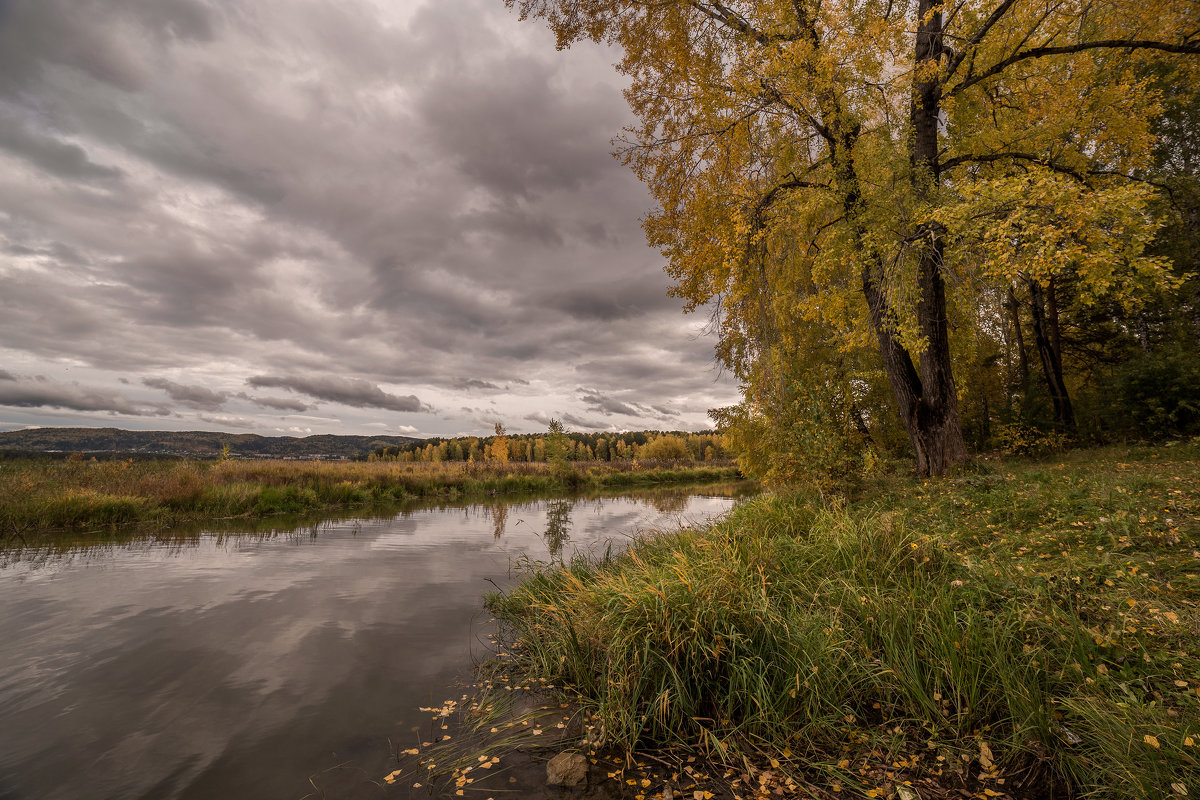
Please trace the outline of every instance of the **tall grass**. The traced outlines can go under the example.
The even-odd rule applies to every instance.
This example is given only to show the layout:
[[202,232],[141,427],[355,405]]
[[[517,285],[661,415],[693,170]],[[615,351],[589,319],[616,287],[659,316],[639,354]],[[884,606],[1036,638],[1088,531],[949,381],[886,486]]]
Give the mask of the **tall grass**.
[[1200,541],[1200,460],[1194,445],[1162,464],[1150,452],[1104,451],[1058,465],[1015,464],[940,484],[908,483],[848,505],[800,497],[765,497],[745,504],[713,527],[664,533],[639,542],[619,556],[533,570],[514,590],[488,598],[529,675],[573,686],[615,744],[625,749],[682,744],[728,762],[737,754],[781,759],[783,753],[821,773],[827,785],[882,792],[906,777],[943,787],[1017,796],[1161,797],[1181,790],[1200,794],[1200,639],[1200,583],[1194,561]]
[[629,464],[574,466],[556,470],[545,464],[417,464],[307,461],[77,460],[28,459],[0,461],[0,535],[97,527],[131,523],[172,524],[190,520],[235,517],[247,517],[393,504],[420,498],[466,498],[515,493],[729,481],[738,476],[731,466],[644,465],[634,470]]

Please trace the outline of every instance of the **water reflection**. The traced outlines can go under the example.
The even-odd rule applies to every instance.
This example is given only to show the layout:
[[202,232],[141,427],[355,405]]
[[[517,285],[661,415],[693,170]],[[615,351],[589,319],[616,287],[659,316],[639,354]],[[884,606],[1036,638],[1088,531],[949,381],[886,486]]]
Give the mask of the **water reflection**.
[[546,514],[546,525],[543,538],[551,558],[557,560],[561,559],[563,549],[570,537],[570,513],[574,503],[566,500],[558,500],[547,503]]
[[[416,710],[458,694],[453,684],[485,650],[480,597],[492,584],[507,585],[509,564],[516,558],[559,559],[570,551],[591,551],[646,529],[723,513],[733,501],[679,491],[668,501],[650,492],[623,497],[409,508],[389,517],[303,521],[290,527],[268,522],[252,531],[190,529],[136,535],[112,533],[49,540],[37,546],[0,549],[0,742],[0,797],[299,798],[312,790],[312,776],[333,798],[378,791],[378,778],[390,771],[393,749],[413,746],[425,716]],[[404,797],[404,787],[390,787],[388,797]]]
[[501,503],[490,507],[493,525],[493,537],[497,539],[501,538],[504,534],[507,522],[509,504]]

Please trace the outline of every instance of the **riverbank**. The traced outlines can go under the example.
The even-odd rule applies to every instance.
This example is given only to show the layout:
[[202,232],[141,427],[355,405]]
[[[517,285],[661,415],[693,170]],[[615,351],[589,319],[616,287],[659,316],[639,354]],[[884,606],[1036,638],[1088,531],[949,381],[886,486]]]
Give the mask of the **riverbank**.
[[[709,787],[717,796],[755,798],[761,790],[795,796],[938,797],[1158,797],[1200,794],[1200,443],[1155,448],[1111,448],[1071,453],[1056,461],[982,462],[962,476],[933,482],[890,479],[841,504],[798,495],[750,500],[714,527],[654,536],[607,560],[532,571],[513,591],[490,598],[520,680],[565,685],[616,752],[647,753],[680,747],[703,763],[718,764]],[[666,778],[637,792],[648,799],[686,788]]]
[[725,482],[740,478],[735,467],[725,464],[597,462],[578,462],[558,466],[536,463],[480,464],[415,464],[305,461],[85,460],[14,459],[0,462],[0,536],[24,536],[55,531],[77,531],[124,524],[173,525],[196,521],[381,507],[418,499],[470,499],[522,492],[555,492]]

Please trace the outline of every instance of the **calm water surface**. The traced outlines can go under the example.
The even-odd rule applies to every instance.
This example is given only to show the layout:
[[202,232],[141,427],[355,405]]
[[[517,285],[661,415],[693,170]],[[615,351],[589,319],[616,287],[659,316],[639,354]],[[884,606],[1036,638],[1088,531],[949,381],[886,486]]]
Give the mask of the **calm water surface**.
[[642,530],[699,521],[722,514],[733,505],[732,492],[704,494],[691,490],[616,497],[415,509],[387,519],[331,521],[290,531],[177,533],[94,544],[0,550],[0,800],[35,798],[269,798],[402,796],[398,787],[381,788],[377,780],[392,769],[395,747],[412,747],[429,716],[417,710],[460,695],[473,662],[487,655],[488,620],[481,608],[482,593],[509,582],[509,565],[522,556],[540,560],[618,546]]

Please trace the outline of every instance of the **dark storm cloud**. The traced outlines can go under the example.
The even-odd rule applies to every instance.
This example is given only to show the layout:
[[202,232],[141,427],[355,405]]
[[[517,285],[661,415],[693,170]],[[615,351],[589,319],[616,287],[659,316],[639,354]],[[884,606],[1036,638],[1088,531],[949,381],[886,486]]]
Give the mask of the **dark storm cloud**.
[[170,398],[187,407],[207,411],[216,411],[221,409],[229,396],[223,392],[215,392],[202,386],[180,384],[163,378],[146,378],[141,381],[147,387],[159,389],[167,393]]
[[134,416],[166,416],[171,412],[162,405],[139,403],[120,393],[100,388],[83,386],[77,383],[62,383],[41,375],[21,377],[6,373],[0,383],[0,405],[30,408],[57,408],[91,412],[95,411]]
[[248,378],[246,383],[256,388],[283,388],[319,399],[360,408],[377,408],[403,412],[428,412],[433,410],[413,395],[401,396],[386,393],[375,384],[361,379],[336,377],[292,377],[260,375]]

